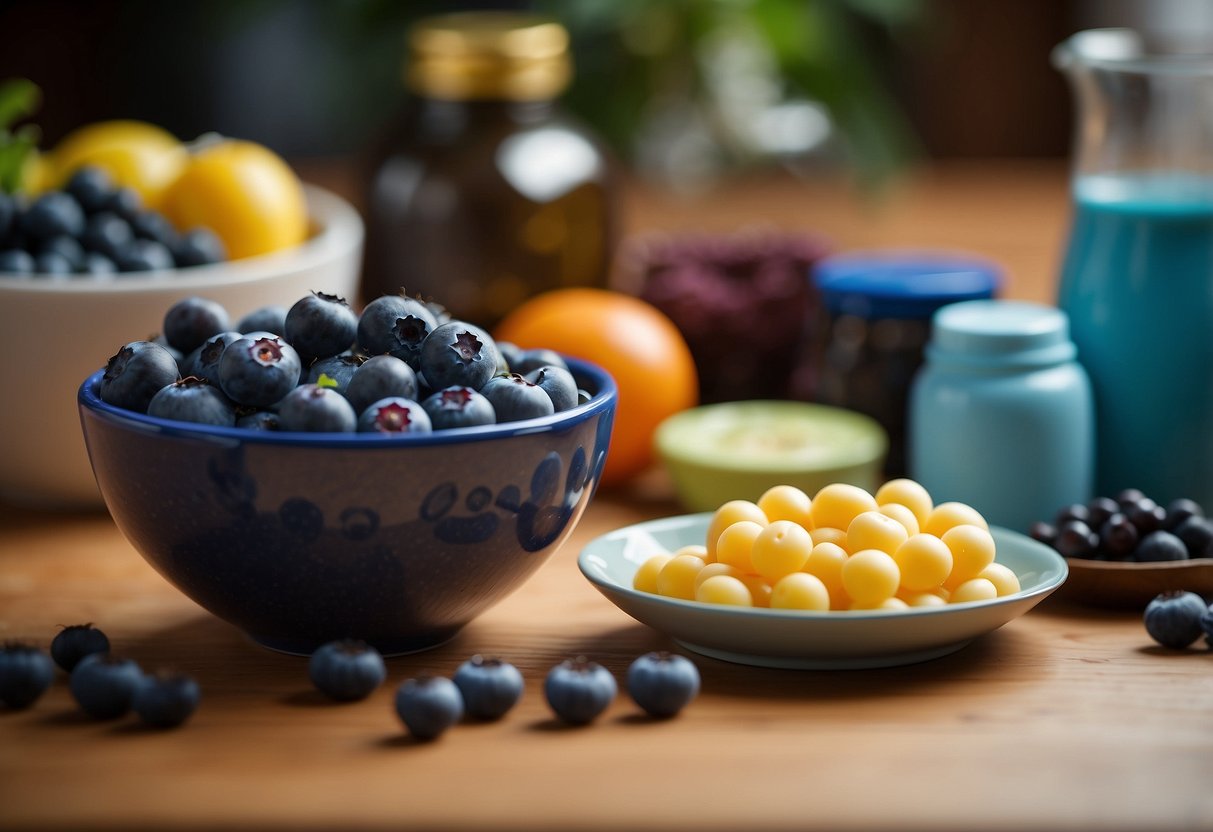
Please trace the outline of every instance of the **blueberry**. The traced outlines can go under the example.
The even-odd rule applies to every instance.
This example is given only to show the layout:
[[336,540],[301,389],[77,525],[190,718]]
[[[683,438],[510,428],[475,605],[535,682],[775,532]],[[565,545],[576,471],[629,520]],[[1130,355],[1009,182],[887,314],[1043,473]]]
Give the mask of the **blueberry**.
[[1136,526],[1122,513],[1116,512],[1109,517],[1099,529],[1100,548],[1111,560],[1126,560],[1131,558],[1139,542],[1140,536]]
[[369,355],[391,354],[409,364],[414,370],[418,370],[422,344],[430,333],[439,326],[430,309],[422,302],[401,296],[385,295],[366,305],[359,317],[356,339],[363,352]]
[[219,389],[206,379],[188,376],[164,387],[150,400],[147,410],[147,415],[159,418],[202,424],[230,427],[236,424],[236,412],[233,404]]
[[267,407],[276,403],[296,387],[300,374],[301,362],[298,353],[281,338],[268,336],[253,338],[245,336],[228,345],[220,359],[218,371],[220,388],[236,403],[254,407]]
[[143,680],[143,673],[134,661],[105,654],[92,654],[81,661],[70,674],[69,687],[74,698],[85,713],[96,719],[112,719],[122,716],[130,710],[135,693]]
[[16,200],[12,195],[0,191],[0,241],[6,240],[14,226],[18,213],[18,208]]
[[283,431],[345,433],[354,432],[358,427],[358,418],[349,402],[336,390],[314,384],[302,384],[289,391],[280,401],[277,406],[279,429]]
[[1057,551],[1065,557],[1090,558],[1095,554],[1099,544],[1099,537],[1085,522],[1078,520],[1070,520],[1058,528],[1057,538],[1054,544]]
[[178,267],[186,268],[224,262],[227,258],[226,247],[218,235],[206,228],[195,228],[179,236],[170,246],[173,258]]
[[555,410],[552,400],[544,390],[517,373],[512,373],[508,375],[492,377],[481,389],[483,396],[491,402],[500,423],[551,415]]
[[75,273],[75,269],[71,261],[58,252],[48,251],[35,255],[35,273],[57,277],[69,276]]
[[112,179],[104,169],[93,166],[85,166],[76,170],[67,181],[64,190],[74,197],[82,209],[88,214],[96,213],[104,208],[113,188]]
[[1200,619],[1201,628],[1205,635],[1205,641],[1211,647],[1213,647],[1213,604],[1205,610]]
[[115,213],[108,211],[103,211],[90,217],[79,240],[87,250],[99,253],[116,262],[121,252],[135,240],[134,233],[129,224]]
[[34,273],[36,268],[34,258],[30,253],[20,249],[8,249],[0,252],[0,273],[29,275]]
[[422,343],[420,369],[430,385],[436,389],[452,386],[468,386],[478,390],[497,373],[499,361],[497,349],[491,337],[484,330],[461,321],[452,321],[438,327]]
[[486,658],[476,654],[463,663],[457,670],[453,678],[454,684],[459,688],[466,711],[472,718],[483,720],[498,720],[517,704],[524,691],[524,679],[515,666],[499,658]]
[[512,342],[503,341],[497,340],[496,344],[498,348],[499,357],[500,361],[499,366],[499,373],[506,373],[516,371],[514,368],[520,365],[522,358],[523,350]]
[[431,394],[422,403],[422,407],[429,416],[434,429],[438,430],[494,424],[497,420],[496,413],[491,402],[480,393],[469,387],[453,386]]
[[1175,590],[1165,592],[1152,599],[1146,607],[1143,616],[1144,625],[1150,636],[1161,645],[1173,649],[1183,649],[1192,644],[1202,633],[1202,619],[1210,608],[1198,594],[1188,591]]
[[526,380],[538,386],[545,391],[552,401],[555,412],[565,411],[576,407],[578,403],[578,389],[575,379],[569,371],[563,367],[552,365],[545,365],[524,375]]
[[85,214],[79,203],[68,193],[61,191],[48,191],[34,199],[22,217],[22,229],[31,239],[43,241],[62,235],[77,237],[83,232],[85,225]]
[[282,336],[285,331],[286,308],[276,305],[265,305],[250,312],[240,319],[235,326],[236,331],[246,334],[256,331],[263,331]]
[[77,238],[61,235],[43,242],[40,247],[39,254],[53,253],[63,258],[69,262],[73,271],[81,271],[84,265],[86,253]]
[[1088,524],[1093,528],[1098,528],[1090,522],[1090,512],[1088,508],[1085,504],[1071,504],[1059,510],[1054,519],[1054,525],[1060,527],[1073,520],[1081,521]]
[[1166,516],[1162,527],[1170,532],[1182,523],[1193,517],[1201,518],[1205,515],[1202,508],[1196,501],[1186,498],[1179,498],[1170,502],[1166,508]]
[[1114,498],[1124,511],[1139,501],[1146,498],[1144,493],[1140,490],[1136,488],[1127,488],[1118,492]]
[[1213,557],[1213,521],[1206,518],[1193,517],[1178,524],[1171,532],[1184,542],[1190,558],[1204,558]]
[[136,239],[120,249],[117,253],[116,261],[121,272],[133,272],[171,270],[175,267],[175,262],[169,249],[161,243],[152,240]]
[[172,304],[165,314],[163,321],[163,334],[170,345],[186,354],[194,350],[209,338],[230,329],[229,314],[223,305],[211,299],[195,296],[188,296]]
[[173,357],[178,367],[178,375],[181,376],[180,368],[185,359],[185,355],[179,350],[169,344],[161,333],[152,337],[151,341],[169,352]]
[[568,370],[567,364],[559,353],[549,349],[527,349],[522,351],[515,361],[511,365],[511,371],[524,375],[543,366],[555,366]]
[[166,348],[149,341],[136,341],[124,345],[108,362],[99,386],[99,395],[104,402],[118,407],[143,413],[154,396],[162,388],[178,380],[178,365],[172,354]]
[[404,681],[397,689],[395,697],[395,710],[411,735],[421,740],[434,740],[463,718],[463,701],[458,687],[448,678],[437,676],[422,675],[416,678]]
[[1056,541],[1058,532],[1056,527],[1049,523],[1042,521],[1034,522],[1028,531],[1031,538],[1049,546],[1054,546]]
[[313,652],[308,663],[309,677],[313,684],[321,693],[337,701],[355,701],[365,699],[386,680],[386,668],[382,656],[375,648],[360,640],[348,639],[326,643]]
[[22,709],[30,706],[48,689],[54,678],[54,663],[44,651],[32,645],[13,642],[9,642],[0,647],[0,702],[12,709]]
[[678,713],[698,694],[700,686],[700,675],[695,664],[683,656],[662,651],[646,653],[633,661],[628,670],[626,680],[628,692],[640,707],[652,717],[669,717]]
[[1170,532],[1157,530],[1144,535],[1133,552],[1132,559],[1141,562],[1159,562],[1183,560],[1188,559],[1188,552],[1182,540]]
[[417,401],[419,386],[415,371],[404,361],[394,356],[385,354],[372,357],[363,362],[352,374],[343,392],[357,413],[361,413],[370,405],[383,398],[396,397]]
[[1088,516],[1088,525],[1095,529],[1100,528],[1112,514],[1121,513],[1121,508],[1116,501],[1108,497],[1100,496],[1093,499],[1087,503]]
[[178,241],[179,235],[169,220],[163,215],[154,211],[144,210],[137,212],[130,222],[130,226],[136,237],[161,243],[171,251]]
[[79,272],[96,277],[101,277],[113,275],[118,273],[117,265],[109,258],[103,254],[89,251],[85,253]]
[[164,729],[178,727],[190,718],[197,708],[201,697],[199,684],[191,677],[180,673],[157,672],[144,678],[135,691],[130,705],[143,724]]
[[110,192],[102,210],[111,212],[121,217],[129,223],[134,223],[143,206],[142,200],[138,192],[129,187],[120,187]]
[[322,375],[328,377],[324,384],[331,387],[343,395],[347,394],[348,386],[358,369],[367,359],[359,353],[343,353],[315,360],[308,368],[303,381],[309,383],[320,383]]
[[181,375],[207,379],[217,383],[218,373],[218,363],[227,346],[242,337],[240,332],[229,330],[210,336],[191,352],[179,363]]
[[1144,536],[1161,528],[1166,517],[1166,510],[1148,498],[1142,498],[1128,507],[1125,512],[1129,520],[1136,526],[1139,533]]
[[603,666],[582,656],[561,662],[552,668],[545,679],[544,691],[547,702],[558,719],[570,724],[581,725],[590,723],[606,710],[617,694],[617,684],[612,674]]
[[91,624],[65,626],[52,640],[50,651],[55,663],[70,673],[80,661],[87,656],[97,653],[106,654],[110,648],[110,642],[105,633]]
[[236,427],[244,429],[266,431],[276,431],[281,430],[280,421],[277,413],[269,410],[256,410],[239,416],[236,422]]
[[297,301],[286,313],[284,338],[302,354],[313,357],[328,357],[349,349],[357,337],[358,317],[344,298],[321,292],[313,292]]
[[429,433],[433,430],[432,423],[426,411],[415,401],[399,397],[389,397],[373,403],[364,410],[357,418],[357,432],[389,435]]

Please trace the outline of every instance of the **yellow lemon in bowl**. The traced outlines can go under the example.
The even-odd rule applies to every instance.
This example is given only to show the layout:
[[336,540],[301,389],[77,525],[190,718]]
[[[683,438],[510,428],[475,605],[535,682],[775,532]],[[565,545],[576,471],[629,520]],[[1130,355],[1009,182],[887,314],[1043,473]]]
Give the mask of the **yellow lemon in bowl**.
[[42,161],[44,168],[40,184],[44,187],[62,187],[76,170],[85,166],[95,166],[106,170],[117,185],[131,188],[139,193],[145,205],[151,208],[158,208],[166,188],[176,179],[186,163],[188,154],[183,144],[169,132],[155,125],[135,120],[111,120],[89,124],[79,128],[64,137]]
[[202,226],[211,229],[223,241],[230,259],[260,255],[295,246],[305,241],[308,235],[308,212],[303,184],[288,163],[270,149],[252,141],[223,138],[199,143],[191,152],[181,172],[165,191],[160,209],[177,228],[184,230]]

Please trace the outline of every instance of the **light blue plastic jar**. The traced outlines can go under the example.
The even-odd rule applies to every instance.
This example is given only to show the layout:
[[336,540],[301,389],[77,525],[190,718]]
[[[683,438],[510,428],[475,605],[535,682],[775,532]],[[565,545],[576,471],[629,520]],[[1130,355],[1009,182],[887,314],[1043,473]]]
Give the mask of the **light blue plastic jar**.
[[989,523],[1025,533],[1036,520],[1050,520],[1065,505],[1087,502],[1092,497],[1094,466],[1094,435],[1091,384],[1085,371],[1077,361],[1066,314],[1054,307],[1016,301],[982,300],[957,303],[940,309],[932,318],[931,339],[926,350],[926,362],[912,384],[909,411],[910,475],[929,491],[936,502],[961,501],[979,510]]

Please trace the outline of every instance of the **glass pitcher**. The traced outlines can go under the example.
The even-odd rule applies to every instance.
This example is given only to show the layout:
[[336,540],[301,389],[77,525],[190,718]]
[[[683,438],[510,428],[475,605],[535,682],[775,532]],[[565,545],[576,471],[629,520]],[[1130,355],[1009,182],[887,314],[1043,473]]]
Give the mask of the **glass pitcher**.
[[1154,50],[1134,31],[1122,29],[1081,31],[1055,49],[1053,63],[1068,76],[1075,97],[1077,114],[1071,186],[1073,218],[1058,287],[1058,305],[1068,313],[1080,358],[1092,381],[1096,411],[1097,455],[1096,492],[1108,496],[1135,487],[1161,504],[1180,497],[1193,498],[1213,513],[1213,54],[1194,55]]

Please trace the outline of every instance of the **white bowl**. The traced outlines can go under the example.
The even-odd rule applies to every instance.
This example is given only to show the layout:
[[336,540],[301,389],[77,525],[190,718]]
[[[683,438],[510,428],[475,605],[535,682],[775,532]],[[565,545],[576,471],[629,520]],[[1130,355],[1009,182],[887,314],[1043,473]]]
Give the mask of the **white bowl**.
[[733,607],[668,598],[632,589],[632,579],[637,569],[649,556],[703,541],[712,512],[649,521],[613,531],[590,542],[579,555],[579,569],[594,586],[628,615],[666,634],[687,649],[717,659],[758,666],[799,669],[843,669],[885,667],[921,662],[947,655],[1027,612],[1061,585],[1067,577],[1067,562],[1051,548],[1011,530],[992,527],[998,561],[1014,571],[1022,584],[1020,592],[988,601],[913,608],[902,611],[842,611],[816,612]]
[[264,305],[289,305],[314,290],[356,299],[364,232],[362,219],[352,205],[331,192],[309,185],[305,187],[313,233],[303,245],[275,253],[184,270],[139,273],[101,282],[83,279],[50,281],[0,274],[0,339],[5,357],[0,364],[0,498],[17,503],[67,509],[102,509],[104,504],[88,461],[75,400],[81,379],[105,365],[123,344],[160,333],[166,309],[184,296],[199,295],[219,301],[235,319]]

